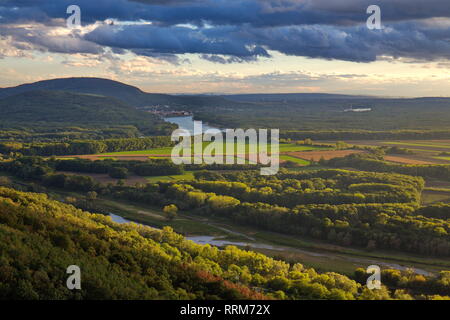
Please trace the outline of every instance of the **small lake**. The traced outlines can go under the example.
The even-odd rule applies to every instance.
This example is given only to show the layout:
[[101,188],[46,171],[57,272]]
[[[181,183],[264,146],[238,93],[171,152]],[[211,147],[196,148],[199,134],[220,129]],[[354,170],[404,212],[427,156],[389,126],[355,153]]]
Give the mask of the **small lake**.
[[[170,123],[177,124],[181,130],[182,129],[189,131],[192,135],[194,131],[194,121],[193,116],[182,116],[178,117],[168,117],[164,118],[165,121]],[[221,130],[221,129],[207,125],[206,123],[202,123],[202,127],[203,133],[208,130],[210,129],[214,129]]]

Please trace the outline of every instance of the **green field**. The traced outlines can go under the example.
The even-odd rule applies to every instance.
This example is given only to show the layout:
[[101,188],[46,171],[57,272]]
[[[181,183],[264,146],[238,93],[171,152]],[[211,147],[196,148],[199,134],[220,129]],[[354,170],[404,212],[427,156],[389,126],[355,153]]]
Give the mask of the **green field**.
[[443,192],[449,192],[450,194],[450,188],[440,187],[426,187],[425,186],[424,191],[428,191]]
[[443,160],[450,161],[450,157],[448,156],[443,156],[441,157],[434,157],[437,159]]
[[[165,147],[163,148],[157,148],[144,150],[134,151],[113,152],[107,153],[98,154],[97,156],[121,156],[130,155],[171,155],[173,147]],[[324,150],[329,150],[329,147],[311,146],[300,145],[292,144],[280,144],[279,149],[280,153],[287,152],[303,151]],[[250,144],[246,144],[245,152],[248,154],[250,149]],[[203,151],[211,142],[203,142]],[[195,145],[192,145],[192,151],[194,151]],[[224,146],[223,154],[226,151]],[[235,154],[237,147],[235,144]],[[259,148],[257,145],[257,149],[259,152]]]
[[304,166],[310,165],[310,163],[309,161],[294,157],[286,155],[281,155],[280,158],[280,160],[282,160],[294,162],[301,165],[306,165]]
[[162,181],[169,181],[188,180],[192,180],[194,179],[194,175],[193,172],[189,171],[186,171],[184,174],[180,175],[160,176],[158,176],[146,177],[146,180],[151,183]]
[[385,142],[385,144],[396,145],[416,146],[423,147],[430,147],[439,148],[450,149],[450,145],[449,144],[431,143],[433,142],[421,143],[403,142]]
[[164,155],[170,155],[172,151],[172,147],[166,147],[162,148],[158,148],[145,150],[133,151],[126,151],[120,152],[104,153],[100,154],[97,156],[105,155],[110,156],[131,155],[143,155],[147,154],[152,155],[152,154],[157,155],[159,154]]
[[304,145],[288,144],[280,144],[279,150],[281,151],[279,152],[288,152],[305,151],[324,150],[328,150],[333,149],[329,147],[311,146]]
[[429,205],[435,203],[441,202],[446,203],[450,202],[450,193],[448,192],[442,191],[424,191],[422,194],[422,202],[421,200],[422,205]]

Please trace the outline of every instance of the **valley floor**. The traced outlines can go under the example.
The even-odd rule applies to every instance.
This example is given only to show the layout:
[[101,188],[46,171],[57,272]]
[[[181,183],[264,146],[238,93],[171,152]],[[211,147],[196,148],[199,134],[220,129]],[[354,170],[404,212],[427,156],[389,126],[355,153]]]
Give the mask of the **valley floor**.
[[[344,247],[323,242],[316,239],[311,239],[256,229],[251,227],[234,224],[228,220],[217,218],[196,216],[187,212],[179,213],[177,218],[172,221],[168,221],[161,209],[142,205],[105,198],[100,198],[95,201],[102,209],[113,214],[117,223],[130,221],[158,228],[166,226],[172,227],[175,231],[200,244],[209,244],[219,246],[233,245],[258,252],[290,262],[298,262],[323,272],[330,271],[351,275],[357,267],[367,268],[371,263],[400,270],[413,269],[416,273],[426,275],[435,274],[441,270],[450,268],[450,261],[445,259],[433,258],[394,252],[374,251],[368,251],[361,249]],[[57,200],[69,196],[81,196],[80,194],[57,191],[53,191],[50,195]]]

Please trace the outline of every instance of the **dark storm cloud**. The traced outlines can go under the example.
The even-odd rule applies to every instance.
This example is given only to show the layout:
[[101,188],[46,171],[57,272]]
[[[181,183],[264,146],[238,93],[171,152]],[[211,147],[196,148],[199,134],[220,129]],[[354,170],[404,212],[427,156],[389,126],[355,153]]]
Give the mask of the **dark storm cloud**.
[[112,18],[123,20],[137,20],[142,19],[156,21],[166,25],[183,23],[200,24],[206,21],[214,25],[223,24],[250,24],[256,26],[274,26],[312,24],[360,24],[367,18],[365,11],[369,5],[376,4],[382,8],[384,18],[388,21],[397,21],[438,17],[450,17],[450,1],[446,0],[330,0],[142,0],[138,1],[116,0],[12,0],[3,0],[0,4],[4,9],[2,15],[6,20],[19,19],[35,19],[43,21],[47,18],[62,18],[66,16],[65,9],[73,3],[82,7],[84,20],[89,23],[94,21]]
[[212,28],[194,29],[187,27],[164,27],[149,25],[132,25],[128,26],[105,26],[99,27],[85,36],[86,40],[105,46],[112,47],[117,47],[132,50],[138,50],[145,49],[154,52],[173,54],[194,53],[217,54],[229,55],[243,58],[247,57],[262,56],[268,56],[268,53],[262,47],[258,46],[250,48],[246,37],[240,33],[240,30],[235,27],[220,27]]
[[222,63],[238,62],[239,60],[227,59],[218,55],[225,55],[232,56],[238,59],[248,60],[260,56],[269,56],[268,50],[276,51],[289,55],[362,62],[375,61],[380,56],[406,57],[410,58],[435,60],[440,59],[450,59],[449,27],[437,30],[430,27],[411,22],[396,23],[395,28],[388,27],[383,30],[371,31],[364,26],[336,27],[319,25],[266,28],[236,27],[193,28],[183,27],[163,27],[148,25],[120,26],[108,26],[100,27],[87,35],[85,39],[103,46],[124,48],[135,51],[143,48],[152,52],[157,52],[174,54],[189,53],[201,53],[206,60]]
[[[162,57],[176,64],[178,54],[191,53],[198,54],[204,59],[219,63],[230,63],[254,60],[262,56],[268,57],[271,50],[290,55],[364,62],[374,61],[381,56],[404,57],[415,59],[450,59],[450,24],[424,19],[450,17],[450,1],[445,0],[272,0],[60,0],[0,0],[0,25],[28,22],[39,22],[47,26],[64,21],[54,19],[67,17],[66,8],[74,3],[82,8],[82,21],[84,25],[108,19],[138,23],[143,20],[152,22],[152,24],[142,24],[102,26],[83,36],[74,35],[70,41],[65,42],[59,38],[54,39],[46,34],[8,33],[17,41],[29,42],[54,52],[96,52],[101,47],[110,47],[116,52],[128,50],[140,55]],[[365,25],[367,6],[378,4],[382,10],[384,30],[368,30]],[[0,35],[8,34],[0,26]]]

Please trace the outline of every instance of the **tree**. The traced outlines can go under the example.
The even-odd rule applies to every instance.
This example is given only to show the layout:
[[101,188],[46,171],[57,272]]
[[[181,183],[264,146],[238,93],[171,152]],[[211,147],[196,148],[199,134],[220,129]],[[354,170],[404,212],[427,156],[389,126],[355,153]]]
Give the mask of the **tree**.
[[0,176],[0,186],[10,186],[11,182],[11,181],[8,177],[2,176]]
[[345,142],[341,141],[337,141],[339,142],[336,142],[336,149],[340,150],[347,149],[348,147],[348,146]]
[[97,192],[93,191],[91,191],[86,194],[86,199],[90,201],[96,200],[98,195]]
[[170,205],[168,205],[163,208],[163,211],[166,215],[168,221],[171,221],[175,219],[177,215],[178,209],[176,205],[172,204]]
[[109,175],[111,178],[120,179],[126,179],[128,176],[128,169],[123,167],[113,167],[109,169]]
[[77,203],[77,199],[75,197],[71,197],[69,196],[65,198],[65,202],[71,204],[75,204]]

